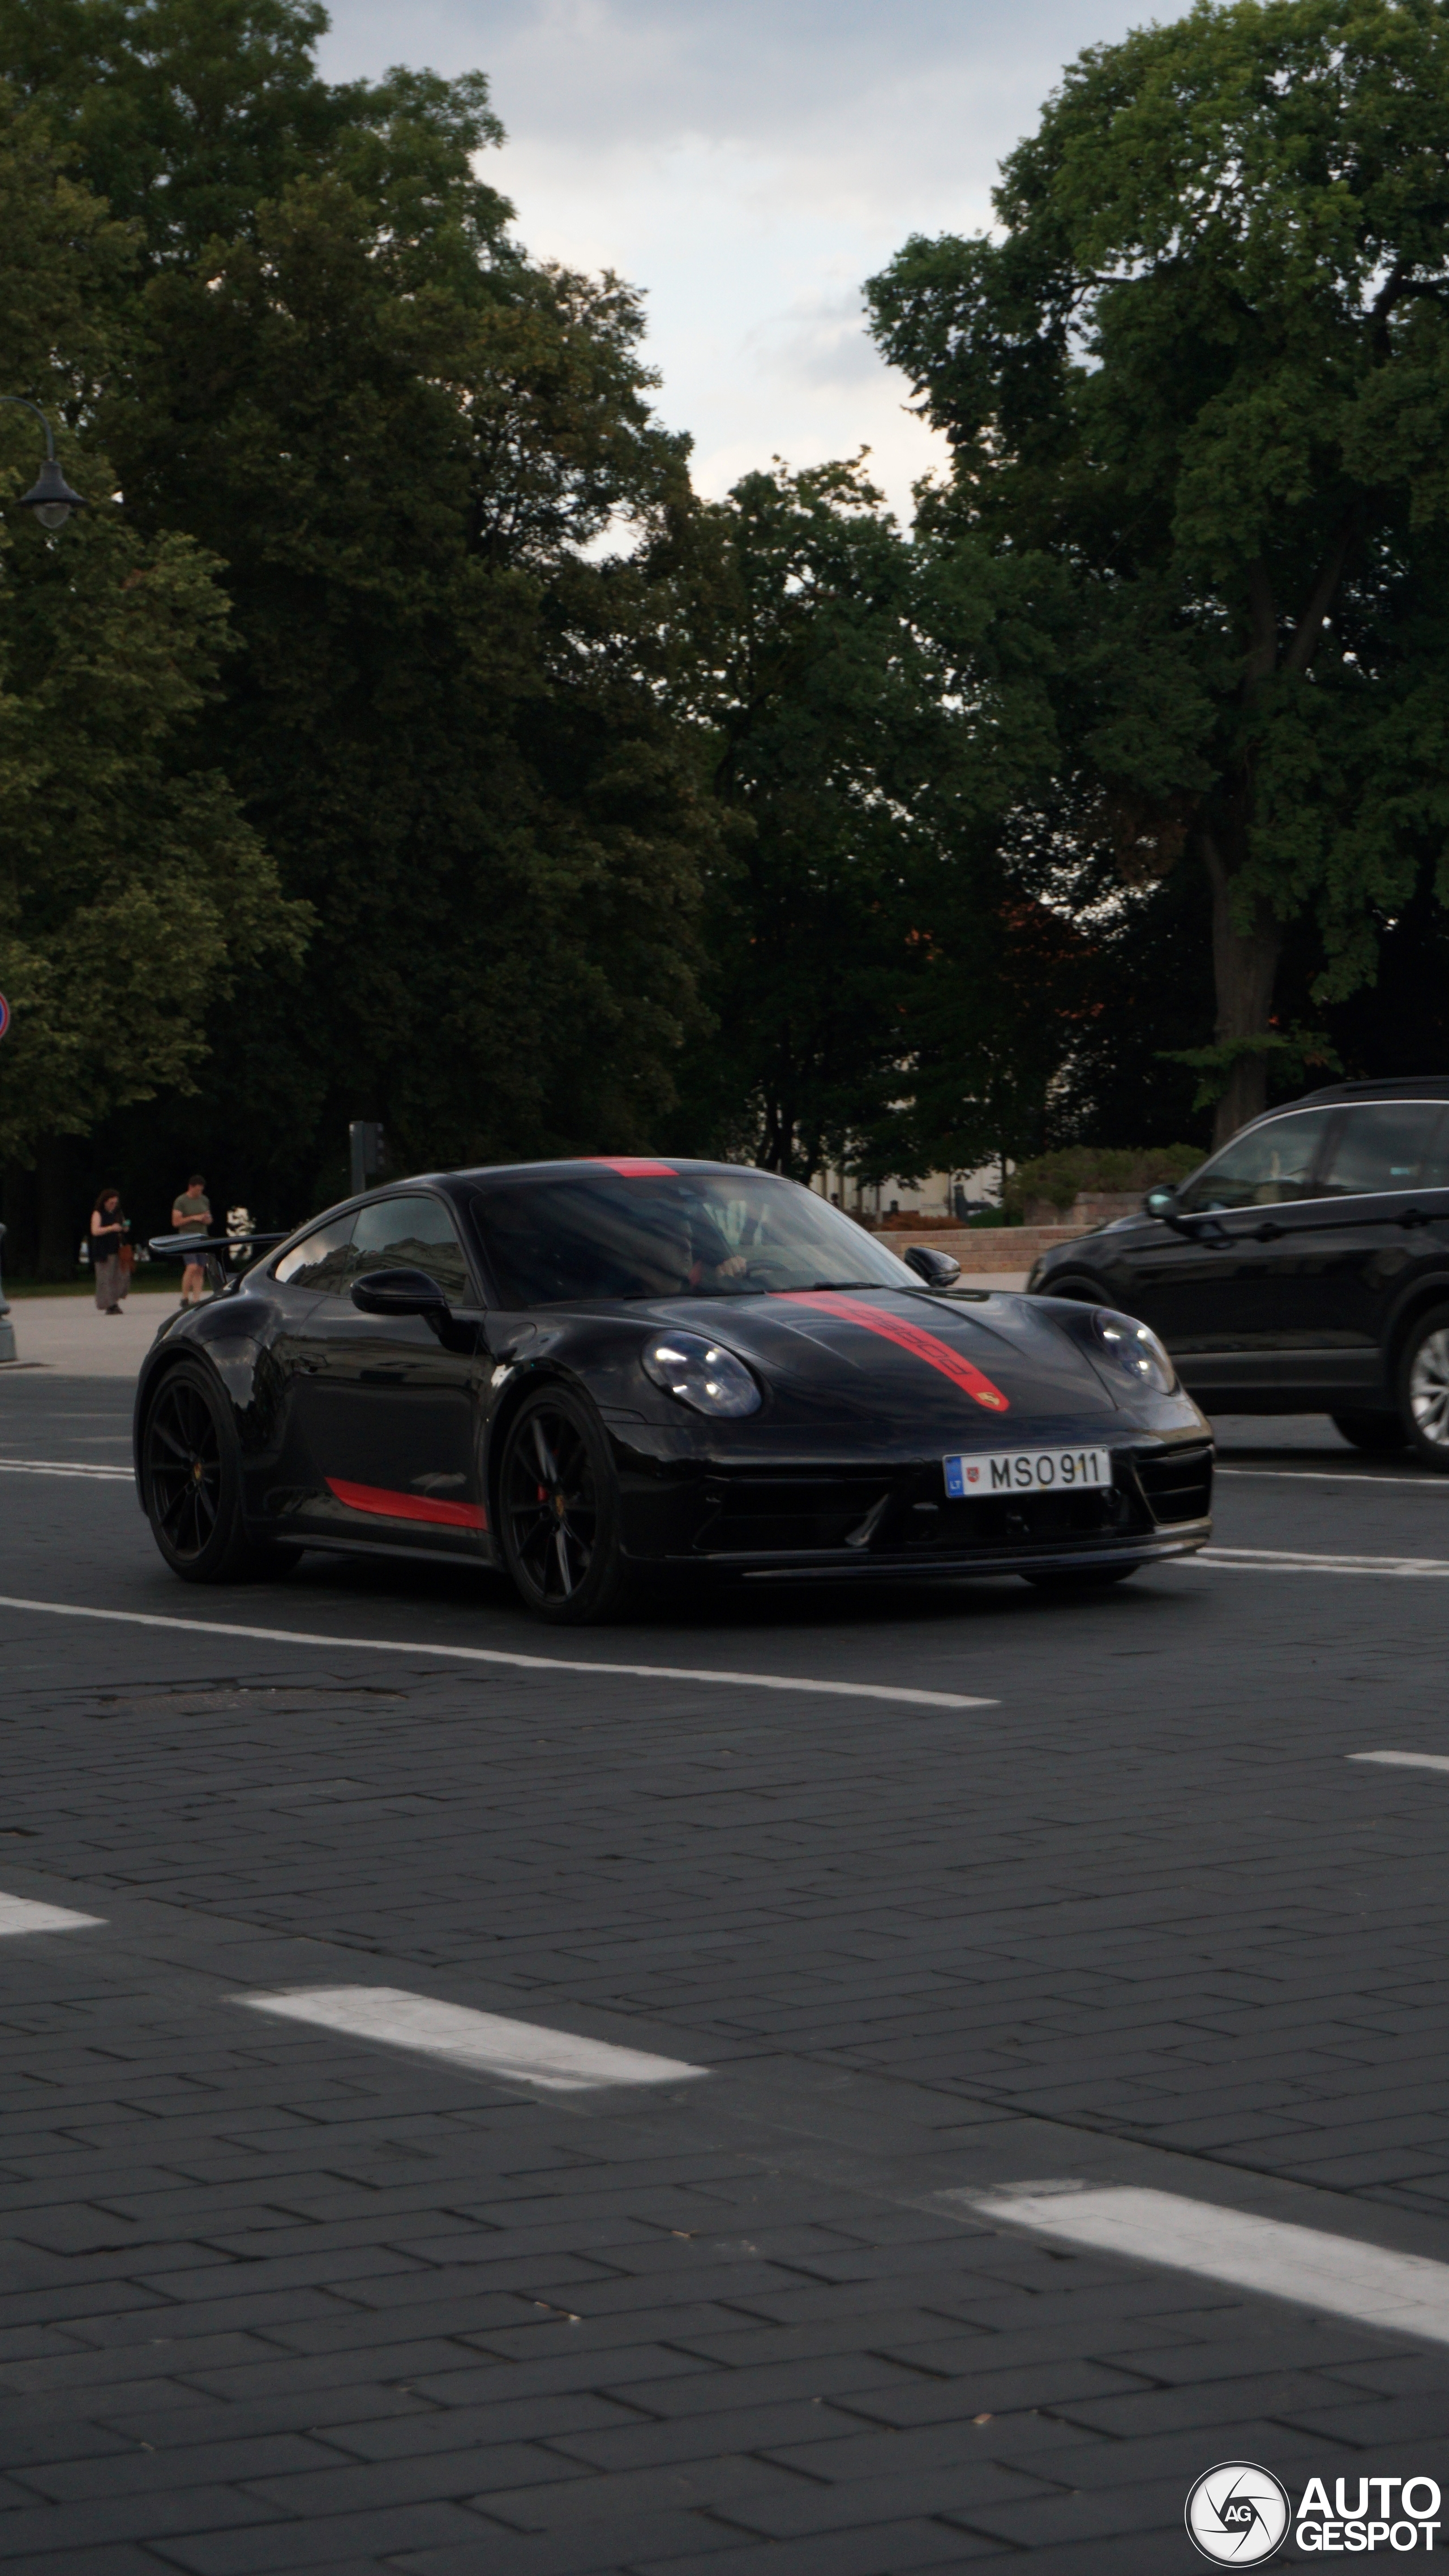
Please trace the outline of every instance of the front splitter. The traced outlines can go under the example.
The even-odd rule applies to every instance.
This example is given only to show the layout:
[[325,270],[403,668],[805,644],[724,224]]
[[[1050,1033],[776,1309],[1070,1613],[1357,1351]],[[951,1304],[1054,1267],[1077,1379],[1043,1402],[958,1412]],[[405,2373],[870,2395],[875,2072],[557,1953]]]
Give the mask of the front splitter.
[[844,1550],[800,1552],[763,1561],[757,1554],[722,1554],[639,1563],[640,1570],[671,1574],[722,1575],[749,1580],[856,1579],[899,1580],[980,1579],[1047,1572],[1078,1573],[1166,1561],[1193,1553],[1211,1540],[1211,1521],[1201,1521],[1163,1535],[1103,1545],[1024,1550],[1009,1556],[979,1553],[923,1558],[915,1555],[866,1555]]

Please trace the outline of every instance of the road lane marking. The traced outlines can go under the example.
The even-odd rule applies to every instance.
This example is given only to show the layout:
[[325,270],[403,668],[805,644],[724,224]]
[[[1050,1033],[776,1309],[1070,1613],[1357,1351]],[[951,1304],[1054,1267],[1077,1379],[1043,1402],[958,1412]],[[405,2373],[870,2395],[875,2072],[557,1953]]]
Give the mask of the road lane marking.
[[709,2070],[689,2063],[539,2026],[389,1987],[343,1986],[240,1996],[233,1999],[253,2010],[322,2027],[553,2091],[583,2091],[607,2086],[671,2083],[702,2077]]
[[678,1667],[559,1658],[467,1646],[344,1636],[122,1611],[0,1595],[0,1610],[127,1624],[160,1630],[359,1653],[380,1652],[473,1662],[521,1669],[710,1684],[958,1709],[997,1707],[997,1700],[898,1685],[869,1684],[767,1674],[754,1671]]
[[0,1893],[0,1937],[101,1925],[106,1919],[50,1904]]
[[1350,1754],[1344,1758],[1352,1761],[1399,1767],[1424,1768],[1439,1771],[1449,1771],[1449,1757],[1415,1752],[1377,1750]]
[[134,1476],[132,1468],[97,1463],[44,1461],[3,1458],[0,1462],[0,1472],[48,1475],[106,1481],[122,1481],[133,1485]]
[[1346,1485],[1390,1483],[1414,1487],[1418,1490],[1449,1493],[1449,1479],[1439,1478],[1431,1471],[1416,1477],[1357,1468],[1280,1470],[1230,1467],[1218,1463],[1215,1469],[1216,1477],[1263,1478],[1304,1481],[1329,1481]]
[[1081,2188],[1059,2186],[950,2194],[980,2214],[1102,2251],[1228,2283],[1256,2294],[1282,2298],[1395,2333],[1410,2333],[1435,2342],[1449,2342],[1449,2265],[1289,2223],[1193,2201],[1181,2195],[1143,2187]]
[[1319,1554],[1303,1552],[1209,1546],[1203,1548],[1185,1562],[1228,1570],[1346,1574],[1403,1577],[1449,1577],[1449,1560],[1378,1555]]

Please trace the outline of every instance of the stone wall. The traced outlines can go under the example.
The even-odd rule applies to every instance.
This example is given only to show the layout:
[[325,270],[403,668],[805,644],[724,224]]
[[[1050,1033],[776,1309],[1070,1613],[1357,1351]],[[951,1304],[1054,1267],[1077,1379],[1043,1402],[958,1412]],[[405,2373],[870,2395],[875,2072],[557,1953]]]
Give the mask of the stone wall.
[[900,1255],[914,1242],[951,1254],[959,1262],[963,1275],[975,1272],[1027,1272],[1039,1254],[1055,1244],[1075,1239],[1085,1230],[1076,1223],[1028,1226],[972,1229],[894,1229],[878,1238]]
[[1066,1213],[1055,1208],[1051,1202],[1042,1200],[1030,1203],[1027,1210],[1027,1222],[1034,1224],[1069,1223],[1074,1232],[1081,1232],[1100,1223],[1141,1213],[1143,1200],[1142,1191],[1117,1192],[1097,1191],[1079,1195]]

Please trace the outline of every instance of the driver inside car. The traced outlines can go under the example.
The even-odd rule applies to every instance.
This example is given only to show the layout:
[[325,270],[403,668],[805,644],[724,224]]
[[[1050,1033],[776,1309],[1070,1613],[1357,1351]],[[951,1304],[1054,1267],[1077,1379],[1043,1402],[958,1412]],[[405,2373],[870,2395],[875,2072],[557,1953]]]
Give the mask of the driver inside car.
[[667,1295],[707,1292],[721,1281],[743,1276],[748,1266],[743,1253],[731,1253],[727,1242],[710,1218],[702,1213],[692,1214],[683,1206],[666,1204],[650,1210],[651,1242],[639,1265],[646,1293]]

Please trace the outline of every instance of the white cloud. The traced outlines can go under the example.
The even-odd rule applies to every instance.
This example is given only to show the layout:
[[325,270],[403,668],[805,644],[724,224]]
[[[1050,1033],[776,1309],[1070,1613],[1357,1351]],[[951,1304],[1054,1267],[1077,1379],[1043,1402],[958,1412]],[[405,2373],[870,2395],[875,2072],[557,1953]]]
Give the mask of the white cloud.
[[1122,0],[1025,0],[1013,11],[978,0],[498,0],[422,0],[404,15],[377,0],[338,0],[322,60],[332,78],[375,74],[399,59],[450,73],[483,68],[510,140],[488,171],[517,205],[519,233],[533,252],[592,269],[611,267],[645,290],[661,417],[695,436],[695,481],[711,495],[777,453],[800,465],[871,447],[873,472],[905,516],[912,481],[942,459],[942,445],[906,409],[910,388],[882,364],[863,333],[861,287],[913,231],[976,230],[988,222],[996,163],[1034,121],[1063,64],[1086,44],[1118,37],[1131,21]]

